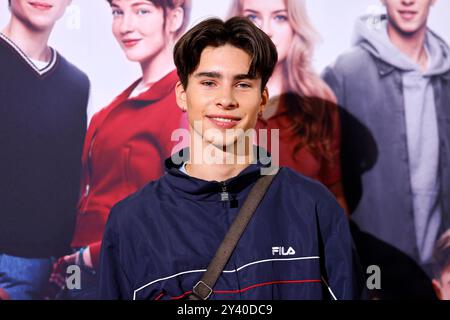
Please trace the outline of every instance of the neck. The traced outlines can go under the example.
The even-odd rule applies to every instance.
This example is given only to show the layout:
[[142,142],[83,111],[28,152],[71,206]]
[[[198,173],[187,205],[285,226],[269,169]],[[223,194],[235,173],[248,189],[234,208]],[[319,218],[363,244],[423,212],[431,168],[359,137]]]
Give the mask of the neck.
[[409,34],[402,33],[398,31],[395,27],[388,23],[388,34],[391,41],[397,48],[419,66],[422,70],[426,69],[427,61],[427,57],[424,44],[425,44],[426,30],[426,25],[422,28],[416,32]]
[[171,53],[170,48],[165,48],[155,56],[151,57],[147,61],[141,62],[141,67],[143,75],[142,77],[142,81],[144,85],[150,85],[158,81],[166,75],[175,69],[175,67]]
[[284,72],[283,64],[281,63],[277,63],[273,73],[268,82],[267,85],[269,92],[270,97],[275,97],[281,95],[283,92],[283,80],[286,76]]
[[49,61],[51,58],[51,51],[47,44],[52,28],[49,28],[45,30],[34,30],[29,28],[25,26],[13,16],[10,21],[2,31],[2,33],[14,42],[29,58],[42,61]]
[[[275,68],[273,73],[267,85],[269,93],[270,98],[274,98],[279,96],[283,93],[284,89],[283,84],[283,80],[285,76],[283,65],[282,63],[278,63]],[[278,104],[270,103],[264,108],[262,116],[266,120],[272,117],[276,113],[278,108]]]
[[200,144],[200,148],[198,148],[198,144],[196,144],[195,138],[191,139],[190,150],[190,159],[186,167],[186,169],[190,176],[207,181],[225,181],[236,176],[251,164],[254,162],[253,145],[251,139],[245,138],[246,139],[244,151],[240,153],[238,151],[238,143],[236,142],[231,152],[228,151],[208,143],[203,140],[200,142],[198,136]]

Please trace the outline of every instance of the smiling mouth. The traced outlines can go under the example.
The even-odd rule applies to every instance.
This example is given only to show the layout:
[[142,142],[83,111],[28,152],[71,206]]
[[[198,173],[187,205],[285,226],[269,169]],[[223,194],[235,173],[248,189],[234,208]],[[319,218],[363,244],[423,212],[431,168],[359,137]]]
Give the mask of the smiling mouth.
[[398,11],[401,17],[405,20],[411,20],[416,16],[417,12],[411,11]]
[[209,115],[205,117],[216,126],[220,128],[229,129],[235,127],[241,120],[241,118],[232,116],[218,115]]
[[123,40],[122,42],[125,47],[128,48],[134,47],[140,40],[141,39],[132,39],[128,40]]
[[41,2],[29,2],[30,5],[35,8],[41,10],[48,10],[52,8],[53,6],[47,3]]

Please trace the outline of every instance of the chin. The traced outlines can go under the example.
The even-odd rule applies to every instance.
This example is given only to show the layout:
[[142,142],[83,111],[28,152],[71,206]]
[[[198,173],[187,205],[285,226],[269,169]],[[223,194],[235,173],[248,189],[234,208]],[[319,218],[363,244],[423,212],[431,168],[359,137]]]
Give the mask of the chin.
[[141,60],[134,55],[135,54],[131,54],[126,51],[125,50],[125,54],[127,59],[128,60],[132,62],[138,62]]
[[131,49],[131,50],[127,48],[123,48],[123,49],[128,60],[132,62],[136,62],[140,63],[140,62],[145,60],[148,57],[143,56],[141,53],[135,52]]
[[30,21],[30,24],[34,30],[40,31],[44,31],[49,29],[52,28],[55,23],[55,22],[52,21],[54,20],[48,21],[48,19],[38,19],[34,21]]
[[421,28],[413,27],[405,27],[400,29],[403,34],[408,35],[413,35],[417,33],[420,29]]
[[205,137],[206,142],[211,145],[219,149],[221,149],[223,150],[227,148],[231,148],[236,142],[236,139],[233,137],[226,139],[225,137],[221,136],[211,136],[209,137]]
[[410,21],[412,22],[404,22],[397,24],[398,29],[403,33],[406,34],[413,34],[417,32],[422,28],[424,24],[422,23],[416,22]]

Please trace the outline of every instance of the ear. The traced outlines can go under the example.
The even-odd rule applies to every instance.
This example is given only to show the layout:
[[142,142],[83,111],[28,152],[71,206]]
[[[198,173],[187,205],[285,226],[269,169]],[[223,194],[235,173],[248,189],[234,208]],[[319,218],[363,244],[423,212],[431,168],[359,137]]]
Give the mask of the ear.
[[431,0],[431,6],[435,6],[433,5],[435,4],[437,0]]
[[380,0],[380,1],[384,7],[385,5],[386,7],[386,0]]
[[263,112],[268,103],[269,99],[269,94],[268,89],[269,88],[265,87],[261,95],[261,99],[260,108],[259,112]]
[[168,31],[171,33],[176,33],[182,26],[184,18],[184,9],[181,7],[176,7],[176,8],[170,11],[170,22],[168,26],[169,27]]
[[437,297],[438,297],[439,300],[442,300],[442,296],[441,287],[439,280],[435,279],[432,280],[432,285]]
[[179,107],[183,112],[186,112],[187,110],[187,100],[186,93],[185,89],[180,81],[179,80],[176,84],[175,88],[176,96],[176,100]]

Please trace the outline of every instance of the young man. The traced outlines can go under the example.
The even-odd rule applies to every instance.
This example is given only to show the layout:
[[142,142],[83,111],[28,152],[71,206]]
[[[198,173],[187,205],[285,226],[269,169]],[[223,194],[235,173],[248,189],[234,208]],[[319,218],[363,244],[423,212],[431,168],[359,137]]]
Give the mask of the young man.
[[[389,278],[401,290],[395,293],[411,297],[424,297],[433,292],[424,273],[417,264],[430,274],[429,265],[434,243],[442,230],[450,226],[450,128],[448,120],[450,116],[450,54],[448,45],[427,27],[427,17],[435,0],[383,0],[388,14],[380,17],[365,17],[357,22],[355,47],[350,52],[340,56],[335,64],[324,71],[324,78],[334,91],[342,108],[342,158],[344,185],[353,220],[365,234],[364,238],[371,247],[364,247],[362,241],[354,240],[361,249],[360,256],[370,264],[380,265],[385,281],[384,289],[390,290]],[[425,283],[427,287],[422,291],[420,283]]]
[[445,232],[444,232],[436,243],[433,254],[433,277],[432,284],[438,299],[443,300],[450,300],[450,228]]
[[56,21],[60,19],[71,0],[43,0],[37,1],[13,0],[9,2],[11,15],[9,22],[0,32],[0,118],[2,155],[0,161],[0,280],[1,296],[13,299],[39,299],[46,284],[52,268],[52,257],[57,257],[67,253],[73,230],[76,205],[79,189],[80,159],[86,124],[86,110],[89,93],[89,81],[85,74],[72,65],[46,44]]
[[[174,58],[180,80],[175,89],[179,107],[188,112],[191,139],[190,148],[166,161],[167,174],[113,207],[108,221],[102,245],[100,279],[100,299],[181,299],[187,297],[201,277],[252,187],[261,176],[263,165],[254,159],[252,140],[245,132],[253,128],[268,99],[266,84],[277,61],[276,48],[266,35],[245,18],[233,18],[225,22],[217,19],[210,19],[200,23],[184,35],[175,46]],[[282,168],[255,213],[213,289],[210,299],[325,299],[331,296],[338,299],[349,299],[353,297],[351,238],[346,217],[334,198],[323,186],[286,168]]]

